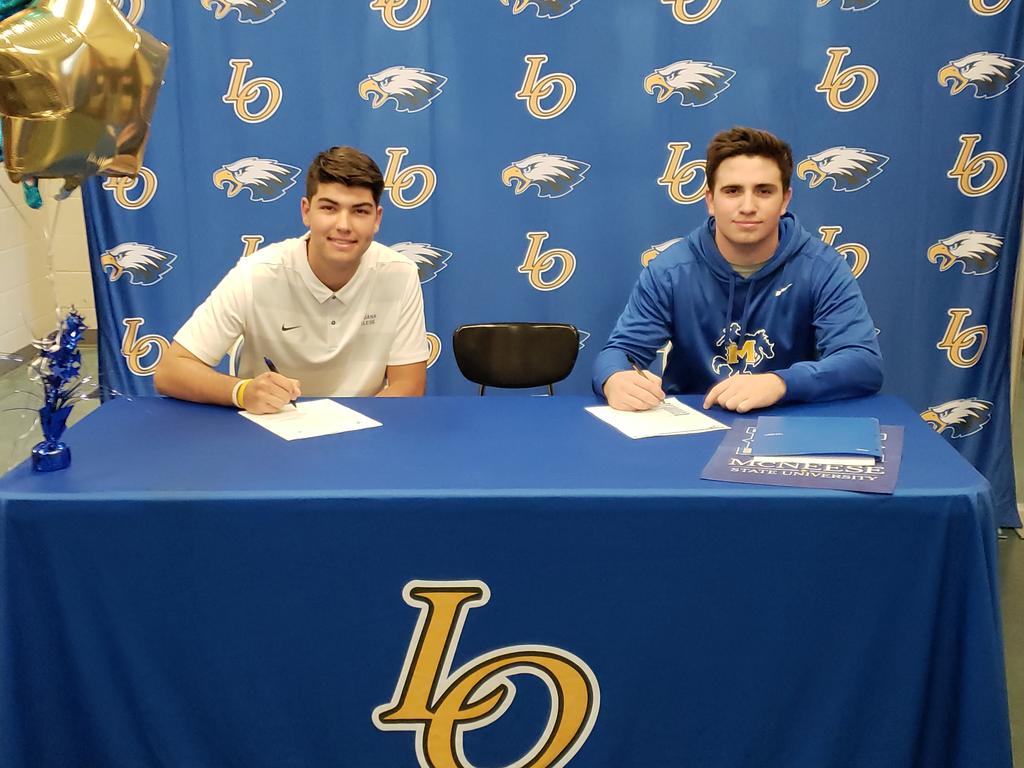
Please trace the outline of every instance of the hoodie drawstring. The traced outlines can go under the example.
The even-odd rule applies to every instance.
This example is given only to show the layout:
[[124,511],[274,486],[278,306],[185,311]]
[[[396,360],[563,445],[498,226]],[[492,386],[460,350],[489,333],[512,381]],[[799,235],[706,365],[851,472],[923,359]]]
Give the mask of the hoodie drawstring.
[[748,327],[751,298],[754,292],[754,287],[753,280],[750,280],[747,287],[747,291],[744,302],[743,310],[741,316],[741,332],[746,333],[752,332]]
[[728,335],[730,326],[732,321],[732,310],[735,292],[737,277],[734,272],[729,282],[729,294],[724,313],[723,334]]

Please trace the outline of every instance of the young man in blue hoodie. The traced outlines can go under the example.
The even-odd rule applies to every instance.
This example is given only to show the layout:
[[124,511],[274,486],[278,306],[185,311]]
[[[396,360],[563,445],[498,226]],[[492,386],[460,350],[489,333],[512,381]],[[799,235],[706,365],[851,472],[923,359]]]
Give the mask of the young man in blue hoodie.
[[[704,409],[716,405],[741,413],[783,402],[817,401],[865,395],[878,391],[882,381],[882,363],[874,326],[855,278],[839,253],[803,228],[787,208],[791,198],[792,153],[789,145],[764,130],[738,127],[717,134],[709,144],[706,162],[708,222],[655,258],[641,275],[605,347],[595,361],[593,387],[612,407],[623,410],[645,410],[657,406],[667,394],[705,394]],[[673,342],[662,379],[644,370],[667,341]]]

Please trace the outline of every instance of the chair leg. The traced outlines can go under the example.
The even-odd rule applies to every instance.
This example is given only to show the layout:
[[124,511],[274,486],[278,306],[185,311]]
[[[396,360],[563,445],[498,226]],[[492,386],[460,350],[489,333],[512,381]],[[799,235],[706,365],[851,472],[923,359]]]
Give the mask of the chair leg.
[[553,391],[553,386],[552,384],[548,384],[548,392],[549,396],[553,396],[554,390]]
[[485,386],[481,384],[479,390],[479,395],[482,396],[484,395],[485,387]]

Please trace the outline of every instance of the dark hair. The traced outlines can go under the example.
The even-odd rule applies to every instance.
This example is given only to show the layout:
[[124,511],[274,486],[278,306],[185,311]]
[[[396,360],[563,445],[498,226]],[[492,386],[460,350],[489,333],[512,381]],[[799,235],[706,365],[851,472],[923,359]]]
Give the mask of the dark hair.
[[737,126],[721,132],[714,136],[708,146],[706,161],[706,177],[709,190],[714,191],[715,176],[719,165],[725,160],[731,157],[745,155],[768,158],[776,162],[781,173],[782,187],[784,193],[789,190],[793,167],[792,150],[786,142],[767,131],[746,127]]
[[375,205],[379,205],[384,186],[384,180],[381,172],[374,160],[364,153],[352,147],[344,146],[335,146],[318,154],[312,162],[307,172],[306,187],[306,196],[311,202],[320,183],[338,183],[346,186],[367,188],[371,191]]

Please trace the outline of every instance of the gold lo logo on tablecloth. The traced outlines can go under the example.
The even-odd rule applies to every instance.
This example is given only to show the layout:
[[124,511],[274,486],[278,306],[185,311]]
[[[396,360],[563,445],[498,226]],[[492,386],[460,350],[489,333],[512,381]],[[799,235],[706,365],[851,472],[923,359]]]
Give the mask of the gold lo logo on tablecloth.
[[440,582],[412,581],[402,590],[405,602],[421,611],[391,703],[376,707],[371,719],[380,730],[411,731],[416,734],[416,752],[421,768],[472,768],[462,748],[465,731],[480,729],[497,721],[511,705],[516,689],[512,677],[526,673],[544,681],[551,696],[550,714],[542,735],[523,756],[506,768],[559,768],[567,764],[588,738],[599,710],[599,687],[593,672],[581,659],[562,649],[539,645],[519,645],[500,648],[478,656],[451,673],[450,669],[469,609],[485,605],[491,596],[487,585],[480,581]]

